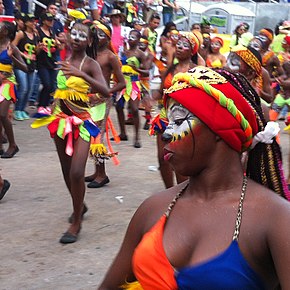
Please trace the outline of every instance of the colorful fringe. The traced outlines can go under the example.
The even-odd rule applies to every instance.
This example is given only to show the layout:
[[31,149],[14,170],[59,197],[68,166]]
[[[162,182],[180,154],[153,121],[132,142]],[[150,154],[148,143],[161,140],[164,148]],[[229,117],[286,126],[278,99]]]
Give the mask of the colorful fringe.
[[129,283],[127,282],[119,287],[122,289],[131,290],[143,290],[143,288],[139,282],[137,281],[133,282],[131,282]]
[[135,100],[138,98],[140,101],[141,97],[141,86],[137,76],[132,76],[124,75],[124,76],[126,83],[126,88],[121,91],[120,95],[121,97],[122,95],[127,103],[130,99]]
[[5,99],[8,101],[12,100],[13,103],[15,103],[17,99],[17,92],[15,84],[12,81],[6,80],[5,79],[0,87],[0,104]]
[[77,139],[80,136],[84,141],[90,142],[91,136],[96,137],[99,135],[100,131],[98,127],[91,121],[87,120],[84,121],[79,118],[75,116],[68,116],[64,114],[58,115],[53,115],[40,118],[35,120],[31,125],[32,128],[38,128],[47,125],[47,127],[50,132],[51,137],[54,138],[56,134],[59,138],[64,139],[67,137],[67,142],[65,151],[67,155],[72,156],[73,152],[73,140]]
[[89,97],[87,93],[79,92],[73,89],[67,89],[61,90],[63,89],[57,89],[54,94],[54,99],[62,99],[76,101],[88,102],[89,101]]
[[165,130],[168,125],[168,119],[160,116],[162,115],[160,114],[159,114],[153,118],[150,123],[151,127],[149,129],[149,134],[150,136],[160,134],[162,134]]
[[96,162],[97,163],[101,163],[106,159],[112,158],[113,161],[115,165],[119,165],[119,161],[116,155],[118,155],[118,152],[114,152],[111,144],[109,135],[109,131],[111,131],[113,136],[116,143],[120,143],[120,139],[116,131],[110,118],[110,117],[107,118],[106,127],[106,138],[109,150],[109,152],[103,143],[101,143],[101,137],[99,134],[96,138],[92,137],[91,140],[90,151],[90,155]]

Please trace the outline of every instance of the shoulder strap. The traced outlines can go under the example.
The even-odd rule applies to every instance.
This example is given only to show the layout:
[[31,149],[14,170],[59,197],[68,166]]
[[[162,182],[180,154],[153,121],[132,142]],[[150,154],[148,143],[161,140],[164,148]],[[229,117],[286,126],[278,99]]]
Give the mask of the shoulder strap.
[[176,195],[172,201],[169,205],[166,212],[165,211],[165,216],[168,218],[171,212],[177,201],[183,194],[188,186],[188,182]]
[[244,203],[245,196],[247,185],[247,176],[244,176],[243,179],[243,183],[242,187],[240,200],[239,203],[237,216],[236,221],[235,228],[233,236],[233,240],[234,240],[238,241],[240,230],[241,223],[242,219],[243,203]]
[[82,71],[82,68],[84,64],[87,57],[87,55],[85,55],[80,64],[79,70]]

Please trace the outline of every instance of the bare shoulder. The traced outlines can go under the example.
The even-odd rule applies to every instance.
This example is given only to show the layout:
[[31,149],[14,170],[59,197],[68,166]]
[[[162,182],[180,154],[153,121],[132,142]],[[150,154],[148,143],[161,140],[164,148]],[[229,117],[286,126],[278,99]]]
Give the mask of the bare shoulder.
[[146,57],[145,53],[141,50],[139,49],[137,50],[138,54],[138,58],[140,58],[145,59]]
[[88,66],[94,65],[99,66],[99,65],[98,61],[97,61],[90,57],[88,57],[86,63],[86,65],[90,65]]
[[171,188],[153,194],[144,201],[139,207],[136,212],[134,217],[136,217],[140,220],[144,221],[143,227],[143,231],[146,232],[155,224],[166,211],[169,205],[179,191],[184,187],[187,182],[185,182]]
[[118,61],[118,56],[114,53],[111,51],[109,51],[108,54],[109,60],[112,61]]
[[284,215],[290,219],[290,202],[268,188],[257,183],[253,181],[249,181],[249,187],[248,185],[246,200],[249,201],[251,206],[256,209],[256,211],[264,215],[271,217],[271,222],[274,219],[279,218]]
[[86,71],[88,73],[92,73],[97,71],[97,72],[101,70],[100,66],[98,62],[99,61],[97,61],[90,57],[88,57],[85,63],[84,67],[84,71]]

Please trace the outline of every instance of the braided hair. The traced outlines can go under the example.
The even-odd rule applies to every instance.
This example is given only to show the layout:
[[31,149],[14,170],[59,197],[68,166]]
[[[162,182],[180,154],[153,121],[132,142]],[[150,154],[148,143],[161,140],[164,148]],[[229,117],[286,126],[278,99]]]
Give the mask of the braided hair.
[[[283,197],[289,200],[290,198],[287,185],[284,176],[282,166],[282,156],[280,147],[276,141],[276,139],[274,139],[272,144],[258,143],[253,149],[248,152],[248,159],[246,173],[248,177],[272,190]],[[266,121],[262,110],[259,96],[244,76],[238,73],[233,73],[225,69],[216,69],[214,70],[227,79],[244,97],[255,113],[258,127],[258,131],[263,131],[266,125]]]

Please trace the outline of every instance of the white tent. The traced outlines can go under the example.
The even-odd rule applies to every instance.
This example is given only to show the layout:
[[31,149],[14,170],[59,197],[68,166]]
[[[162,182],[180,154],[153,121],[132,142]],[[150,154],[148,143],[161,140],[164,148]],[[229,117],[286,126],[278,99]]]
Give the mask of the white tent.
[[212,26],[217,28],[218,33],[232,34],[237,25],[243,22],[247,22],[250,26],[249,31],[253,33],[254,29],[255,19],[255,14],[250,10],[244,7],[240,6],[236,4],[228,3],[218,3],[206,7],[202,14],[204,16],[210,21]]
[[[204,11],[206,8],[205,6],[199,3],[192,1],[185,0],[183,1],[176,1],[179,6],[180,7],[187,11],[189,19],[189,29],[192,23],[200,23],[201,21],[201,16]],[[190,15],[189,12],[189,11],[191,11]]]

